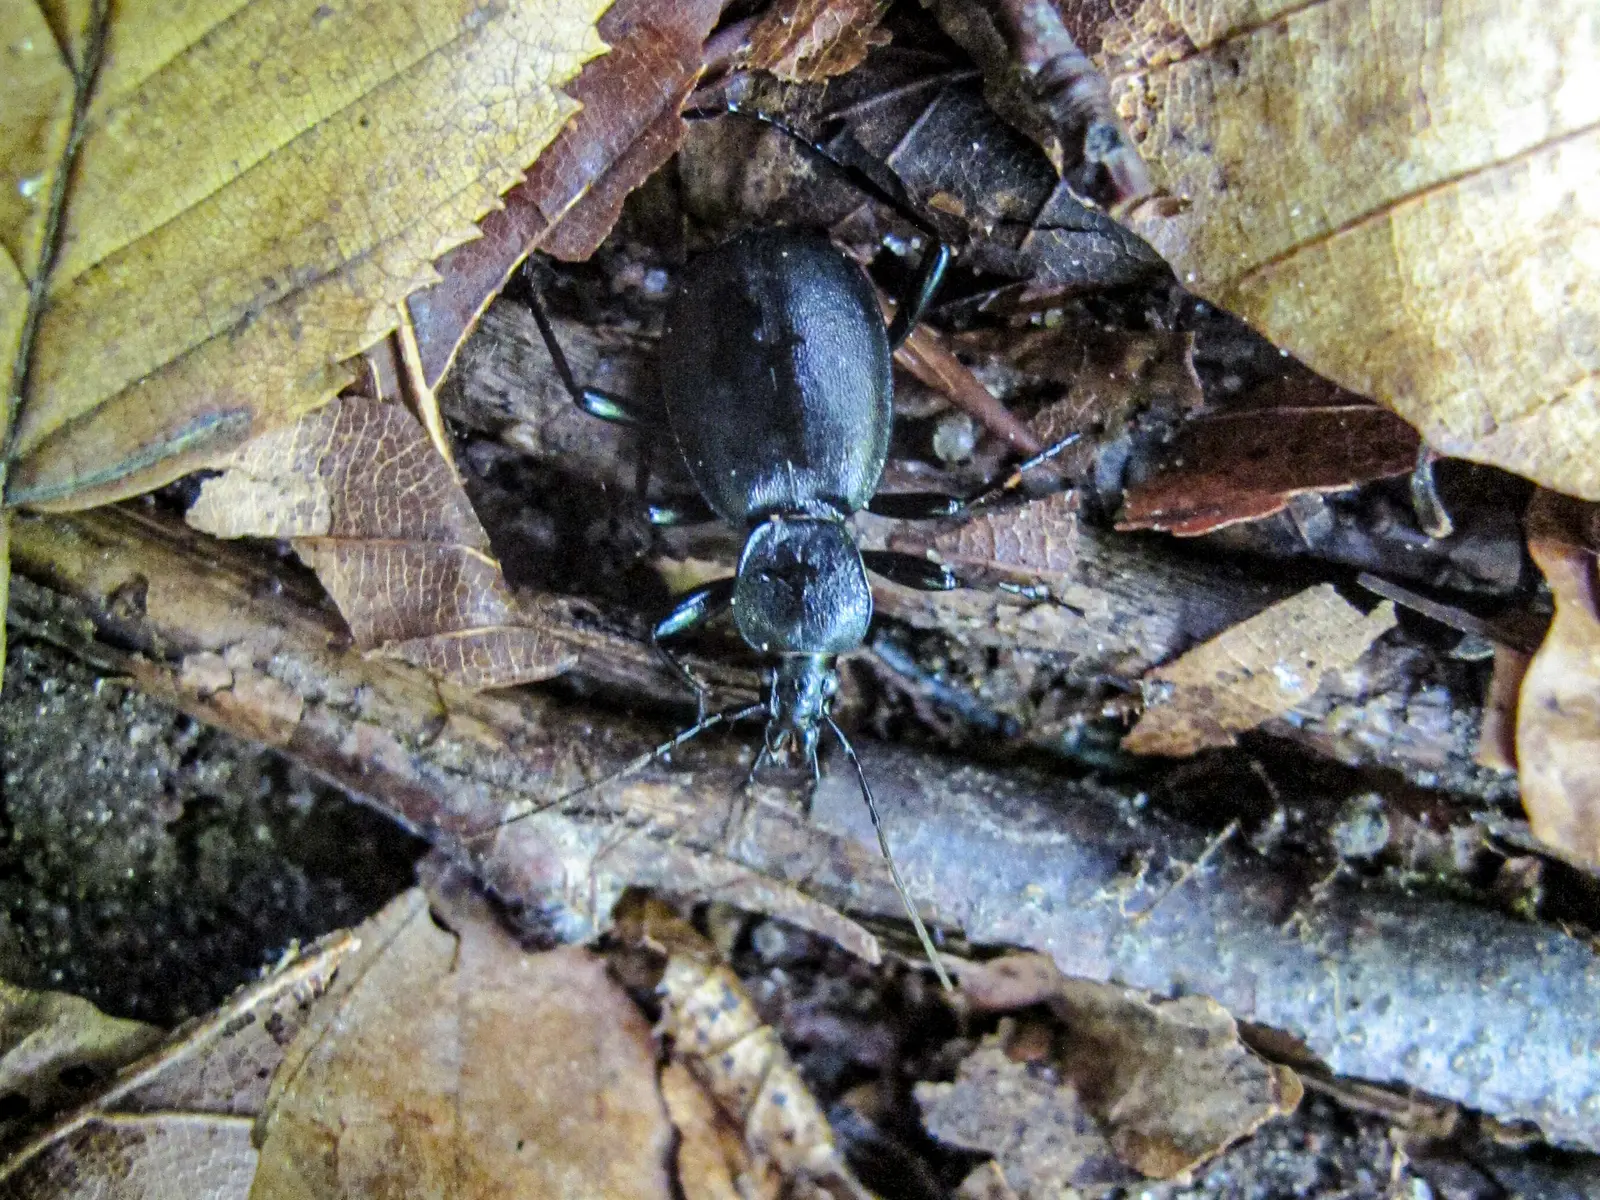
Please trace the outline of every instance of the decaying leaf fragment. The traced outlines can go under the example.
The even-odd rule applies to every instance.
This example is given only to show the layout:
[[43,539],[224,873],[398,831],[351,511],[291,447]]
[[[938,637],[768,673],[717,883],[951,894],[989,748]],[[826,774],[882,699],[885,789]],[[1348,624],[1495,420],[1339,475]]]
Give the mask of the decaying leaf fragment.
[[1543,643],[1526,668],[1517,704],[1516,751],[1523,802],[1534,834],[1566,855],[1592,867],[1600,867],[1600,507],[1541,490],[1533,497],[1526,519],[1529,552],[1545,576],[1555,600],[1555,617]]
[[709,1096],[721,1118],[736,1131],[744,1153],[731,1144],[726,1127],[720,1135],[698,1100],[668,1093],[676,1118],[687,1118],[699,1161],[712,1164],[720,1157],[738,1188],[763,1195],[783,1181],[803,1180],[840,1200],[867,1200],[868,1195],[846,1167],[824,1113],[804,1083],[773,1028],[765,1024],[731,968],[722,963],[713,945],[660,901],[641,899],[621,905],[615,914],[618,934],[623,941],[667,956],[658,989],[663,999],[660,1032],[671,1038],[674,1060],[683,1065]]
[[781,0],[768,8],[752,30],[740,65],[769,72],[786,82],[820,82],[857,67],[873,46],[887,43],[889,35],[878,27],[889,7],[889,0]]
[[[400,301],[434,277],[432,261],[463,241],[577,108],[558,88],[605,48],[594,29],[609,0],[538,0],[466,10],[437,0],[329,5],[303,0],[208,0],[172,11],[168,4],[112,4],[104,64],[81,123],[81,147],[66,196],[60,241],[29,362],[8,496],[10,502],[74,508],[127,496],[168,481],[329,400],[348,380],[342,363],[395,328]],[[83,53],[87,26],[102,5],[41,6],[18,0],[3,11],[8,52],[7,101],[0,109],[0,145],[38,151],[4,159],[0,330],[9,336],[4,371],[13,372],[16,282],[36,279],[41,219],[72,108],[73,75],[59,60]],[[27,103],[11,104],[13,71]]]
[[1075,35],[1111,78],[1111,98],[1159,185],[1186,203],[1178,213],[1149,204],[1131,214],[1130,226],[1162,253],[1188,288],[1240,316],[1327,378],[1395,409],[1437,451],[1507,468],[1563,492],[1600,500],[1600,194],[1592,183],[1600,173],[1600,32],[1590,0],[1508,4],[1500,0],[1381,5],[1339,0],[1313,4],[1147,0],[1133,11],[1102,3],[1064,6]]
[[1064,592],[1075,563],[1078,529],[1077,494],[1062,491],[1025,503],[983,511],[932,531],[915,528],[911,523],[890,538],[891,548],[913,554],[933,550],[939,560],[955,568],[968,583],[1003,581],[1027,587],[1043,584],[1059,594]]
[[1234,745],[1235,735],[1282,714],[1310,697],[1317,689],[1325,672],[1351,666],[1379,636],[1397,624],[1393,603],[1387,600],[1365,615],[1341,598],[1333,584],[1322,584],[1282,601],[1144,676],[1147,710],[1121,744],[1131,753],[1182,756],[1210,747]]
[[670,1128],[656,1086],[655,1051],[648,1026],[627,995],[607,975],[604,960],[580,946],[530,954],[492,919],[485,904],[455,897],[446,915],[453,933],[434,924],[424,893],[412,889],[359,929],[363,949],[345,968],[274,1077],[261,1126],[261,1157],[252,1200],[303,1200],[404,1195],[474,1196],[670,1197],[666,1168]]
[[231,455],[224,475],[206,482],[187,519],[195,528],[223,537],[253,536],[289,538],[332,595],[361,649],[406,661],[470,688],[499,687],[560,674],[576,660],[574,651],[543,628],[537,616],[522,607],[506,585],[485,534],[451,468],[434,449],[422,427],[402,406],[347,396],[285,428],[261,436]]
[[55,1200],[70,1196],[93,1196],[113,1200],[145,1200],[149,1197],[205,1196],[220,1200],[246,1200],[258,1165],[252,1130],[266,1096],[268,1081],[340,964],[355,950],[355,938],[340,932],[286,962],[261,981],[241,989],[211,1016],[178,1030],[166,1042],[101,1085],[95,1095],[9,1155],[0,1166],[0,1195]]
[[1303,1094],[1299,1079],[1289,1068],[1263,1061],[1241,1042],[1232,1016],[1203,995],[1158,1002],[1133,989],[1067,978],[1045,956],[1028,954],[957,968],[962,990],[976,1012],[1006,1012],[1044,1004],[1056,1023],[1046,1028],[1017,1028],[988,1039],[962,1063],[955,1083],[918,1085],[915,1095],[936,1138],[995,1153],[1008,1184],[1022,1197],[1057,1196],[1063,1188],[1113,1184],[1131,1179],[1124,1167],[1150,1178],[1170,1178],[1198,1166],[1270,1119],[1293,1111]]

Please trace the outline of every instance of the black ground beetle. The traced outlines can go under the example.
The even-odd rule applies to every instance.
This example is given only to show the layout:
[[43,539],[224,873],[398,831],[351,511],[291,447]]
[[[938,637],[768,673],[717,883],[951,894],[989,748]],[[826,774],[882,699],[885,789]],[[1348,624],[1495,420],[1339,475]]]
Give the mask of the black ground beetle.
[[[652,639],[668,663],[700,695],[704,689],[660,641],[696,628],[730,607],[739,632],[751,649],[777,659],[765,705],[702,717],[644,761],[660,756],[712,726],[766,714],[766,734],[750,778],[772,757],[796,748],[816,780],[820,730],[831,729],[854,769],[891,874],[930,961],[947,988],[950,983],[899,874],[859,759],[828,711],[838,686],[836,658],[862,644],[873,612],[868,570],[907,586],[940,591],[958,586],[949,568],[912,555],[860,549],[846,520],[860,509],[903,518],[953,517],[971,507],[963,498],[927,492],[874,497],[887,457],[892,419],[891,355],[917,324],[941,282],[951,255],[927,220],[865,173],[771,116],[730,106],[685,112],[691,120],[731,114],[757,119],[789,136],[916,227],[928,242],[887,326],[865,273],[823,237],[782,229],[747,231],[690,262],[671,305],[659,352],[666,421],[701,497],[682,505],[652,507],[649,518],[658,525],[719,518],[747,535],[736,574],[690,591],[654,629]],[[563,382],[580,409],[606,420],[646,426],[660,414],[656,407],[584,387],[577,382],[532,287],[524,294]]]

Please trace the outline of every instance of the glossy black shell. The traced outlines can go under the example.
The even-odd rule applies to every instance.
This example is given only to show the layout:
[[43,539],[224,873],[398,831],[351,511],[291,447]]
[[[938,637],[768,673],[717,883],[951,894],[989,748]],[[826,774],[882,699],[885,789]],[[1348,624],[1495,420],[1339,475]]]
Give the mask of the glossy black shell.
[[863,508],[876,490],[886,459],[892,420],[891,358],[884,323],[871,286],[859,268],[824,239],[782,229],[746,233],[695,259],[686,270],[669,313],[660,355],[663,392],[672,431],[695,483],[717,514],[737,527],[774,512],[812,511],[819,499],[847,512]]

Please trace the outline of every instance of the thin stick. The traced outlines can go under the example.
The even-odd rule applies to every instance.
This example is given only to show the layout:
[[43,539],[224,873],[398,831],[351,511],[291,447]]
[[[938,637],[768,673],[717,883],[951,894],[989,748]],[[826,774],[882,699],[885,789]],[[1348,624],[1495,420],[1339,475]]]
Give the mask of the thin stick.
[[859,759],[853,747],[831,716],[824,716],[825,721],[839,742],[855,772],[877,837],[882,855],[888,866],[893,883],[925,952],[926,957],[946,991],[954,991],[954,986],[941,962],[936,948],[916,909],[915,905],[901,876],[889,845],[872,792]]

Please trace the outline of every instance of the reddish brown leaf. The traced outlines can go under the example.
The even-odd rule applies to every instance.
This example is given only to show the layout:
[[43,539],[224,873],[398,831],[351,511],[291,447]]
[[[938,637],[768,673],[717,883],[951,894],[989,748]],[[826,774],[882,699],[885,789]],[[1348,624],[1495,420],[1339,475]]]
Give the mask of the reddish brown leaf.
[[801,83],[820,82],[859,66],[872,46],[884,44],[890,39],[878,26],[889,7],[889,0],[780,0],[765,12],[750,33],[743,66],[768,71],[784,81]]
[[[720,0],[618,0],[600,21],[599,32],[612,51],[589,64],[567,92],[584,107],[528,171],[526,180],[503,196],[503,207],[482,220],[480,237],[451,251],[436,263],[441,281],[408,299],[426,380],[434,386],[446,372],[460,343],[513,270],[532,249],[551,238],[551,251],[565,258],[587,258],[609,230],[624,197],[672,155],[682,138],[682,122],[676,115],[702,69],[702,45],[721,12]],[[570,218],[574,229],[555,234]]]
[[1340,490],[1377,479],[1409,473],[1416,465],[1419,439],[1412,427],[1390,411],[1366,404],[1347,404],[1336,407],[1285,407],[1213,414],[1196,418],[1181,428],[1152,477],[1127,490],[1117,529],[1156,529],[1194,537],[1238,522],[1259,519],[1283,510],[1294,495]]
[[1528,665],[1520,691],[1516,727],[1516,751],[1524,804],[1534,835],[1569,857],[1592,867],[1600,867],[1600,504],[1584,503],[1543,489],[1535,495],[1526,518],[1529,551],[1547,579],[1556,604],[1555,616],[1544,642]]
[[332,595],[361,649],[410,662],[469,688],[501,687],[560,674],[576,660],[574,650],[554,637],[510,592],[459,482],[415,419],[399,406],[350,396],[240,448],[223,476],[207,481],[188,519],[193,526],[217,535],[289,538]]

